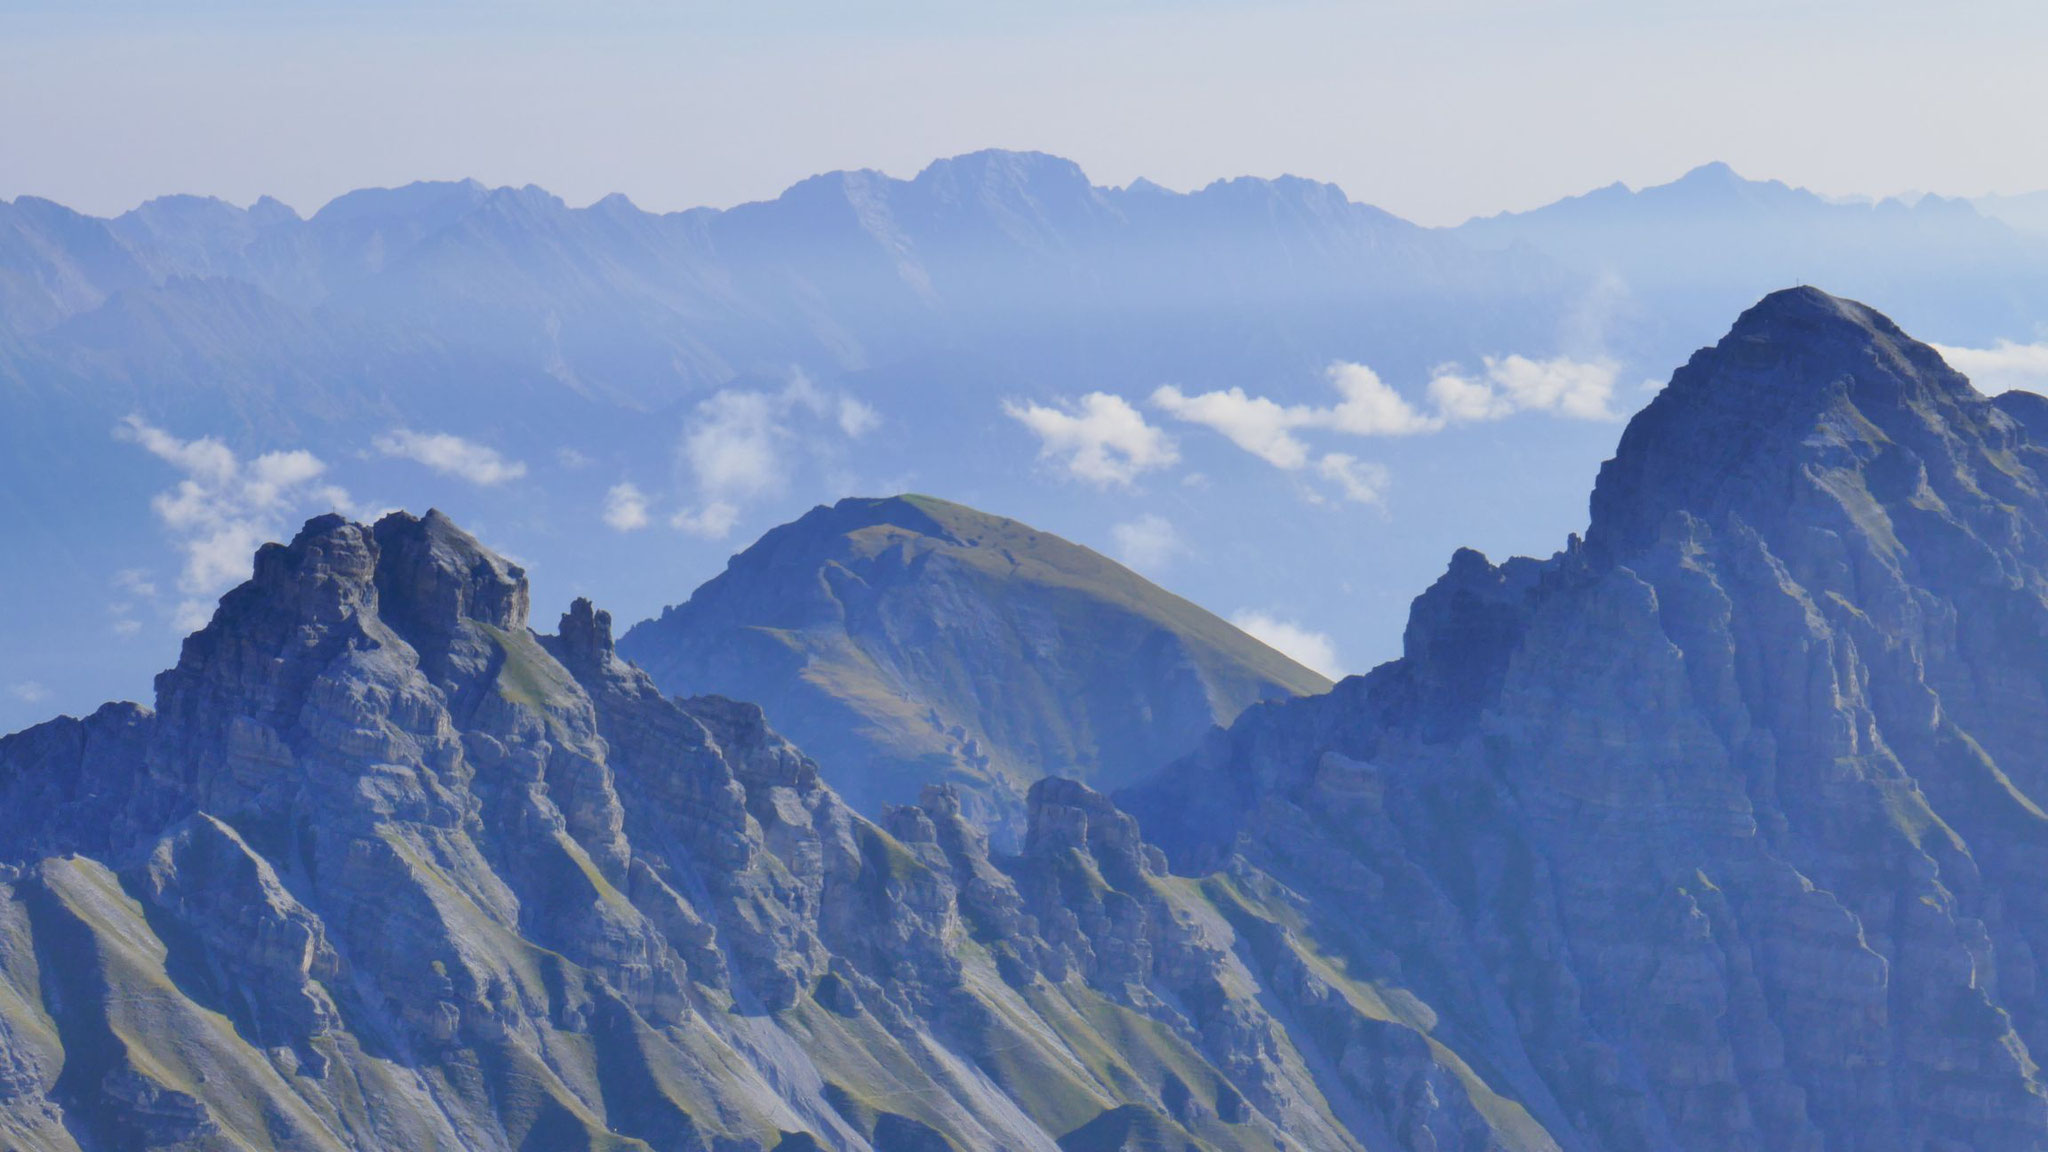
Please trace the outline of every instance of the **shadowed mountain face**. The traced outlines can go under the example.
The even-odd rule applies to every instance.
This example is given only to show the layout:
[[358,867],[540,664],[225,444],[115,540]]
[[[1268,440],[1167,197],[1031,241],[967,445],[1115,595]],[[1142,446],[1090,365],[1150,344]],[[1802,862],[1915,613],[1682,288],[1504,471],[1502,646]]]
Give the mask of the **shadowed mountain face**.
[[1317,936],[1361,981],[1399,980],[1436,1010],[1435,1033],[1487,1068],[1567,1147],[1687,1149],[2027,1149],[2048,1147],[2048,1096],[2032,1055],[2048,1047],[2048,993],[2036,970],[2048,938],[2048,771],[2048,456],[2025,429],[2039,398],[1988,398],[1869,308],[1803,288],[1771,295],[1683,368],[1629,428],[1599,478],[1588,537],[1549,560],[1493,564],[1467,551],[1414,606],[1404,658],[1313,700],[1257,708],[1195,758],[1125,800],[1186,870],[1228,860],[1263,870],[1313,909],[1345,909],[1315,922]]
[[831,767],[835,787],[863,812],[913,800],[926,782],[957,782],[973,816],[1011,842],[1023,831],[1025,791],[1039,777],[1061,774],[1111,788],[1133,782],[1193,749],[1200,736],[1260,700],[1327,690],[1328,682],[1212,615],[1087,549],[1019,523],[928,497],[846,500],[771,532],[682,604],[626,633],[619,650],[670,693],[724,695],[759,702],[782,730]]

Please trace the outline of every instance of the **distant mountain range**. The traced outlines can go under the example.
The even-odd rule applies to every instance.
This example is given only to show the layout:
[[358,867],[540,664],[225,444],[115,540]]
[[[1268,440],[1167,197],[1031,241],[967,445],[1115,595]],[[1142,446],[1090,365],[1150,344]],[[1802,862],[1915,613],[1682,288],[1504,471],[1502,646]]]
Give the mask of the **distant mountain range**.
[[[575,209],[542,191],[453,183],[351,192],[305,218],[271,200],[247,208],[176,196],[103,220],[28,197],[0,205],[0,564],[11,643],[0,650],[0,730],[112,695],[134,695],[256,543],[329,506],[365,518],[390,505],[440,505],[534,568],[550,594],[594,593],[635,619],[682,600],[743,542],[815,505],[862,492],[920,490],[1001,511],[1145,567],[1225,617],[1254,613],[1327,635],[1343,666],[1360,669],[1397,650],[1407,596],[1456,545],[1530,551],[1583,524],[1582,492],[1641,387],[1762,293],[1806,278],[1875,301],[1941,344],[2032,343],[2048,311],[2048,241],[1952,200],[1850,206],[1711,166],[1657,189],[1606,189],[1541,210],[1444,229],[1419,228],[1307,179],[1227,180],[1184,195],[1145,182],[1105,189],[1056,156],[986,151],[940,161],[908,181],[866,171],[823,174],[764,204],[655,215],[616,197]],[[1339,411],[1358,364],[1401,404]],[[1446,410],[1434,389],[1461,381],[1465,404]],[[294,480],[250,482],[260,458]],[[1163,407],[1160,388],[1210,403]],[[1118,545],[1138,527],[1151,547]]]
[[[0,1143],[25,1150],[591,1148],[693,1152],[1312,1149],[1459,1152],[2048,1148],[2048,1091],[2032,1052],[2048,1045],[2048,995],[2034,969],[2048,941],[2048,776],[2048,399],[1980,395],[1935,352],[1868,307],[1803,287],[1762,299],[1630,421],[1593,491],[1591,528],[1545,560],[1460,553],[1412,606],[1403,657],[1316,695],[1271,694],[1179,761],[1106,794],[1065,778],[1031,785],[1016,850],[992,849],[967,807],[973,774],[861,815],[837,791],[896,784],[895,766],[812,760],[751,703],[669,695],[614,648],[611,617],[582,598],[539,634],[525,571],[442,516],[318,517],[256,561],[158,681],[154,709],[119,703],[0,739]],[[1256,696],[1304,674],[1127,572],[1021,525],[923,497],[842,503],[775,532],[638,643],[700,676],[717,671],[836,715],[805,718],[850,750],[881,747],[918,690],[950,709],[973,697],[992,740],[1091,715],[1143,734],[1180,671]],[[830,692],[856,671],[893,692]]]
[[[1476,245],[1503,249],[1523,244],[1584,272],[1609,278],[1625,296],[1608,322],[1644,349],[1686,337],[1704,313],[1726,314],[1774,287],[1813,282],[1886,303],[1888,308],[1947,343],[1982,347],[2000,338],[2033,339],[2048,321],[2048,296],[2039,271],[2048,239],[1964,200],[1934,196],[1847,204],[1778,182],[1746,180],[1724,164],[1707,164],[1669,184],[1636,190],[1617,184],[1523,213],[1475,219],[1453,230]],[[2017,214],[2018,202],[1996,209]]]
[[1980,213],[2002,221],[2020,231],[2038,235],[2048,235],[2048,191],[2008,195],[1990,195],[1974,198],[1971,202]]

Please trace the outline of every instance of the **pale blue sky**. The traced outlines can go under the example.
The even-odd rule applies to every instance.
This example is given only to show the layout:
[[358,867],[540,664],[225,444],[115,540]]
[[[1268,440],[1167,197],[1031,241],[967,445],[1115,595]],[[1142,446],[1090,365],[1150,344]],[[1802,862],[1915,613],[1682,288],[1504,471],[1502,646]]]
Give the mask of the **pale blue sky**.
[[118,211],[154,194],[189,190],[245,202],[269,192],[307,212],[347,188],[446,176],[542,185],[579,204],[619,190],[650,209],[760,198],[821,169],[868,166],[907,176],[933,157],[989,146],[1044,149],[1076,159],[1101,183],[1143,176],[1183,189],[1225,175],[1293,173],[1336,181],[1355,197],[1429,223],[1535,204],[1614,180],[1657,183],[1709,158],[1828,192],[2014,192],[2048,187],[2048,154],[2034,144],[2048,101],[2048,12],[2018,3],[1713,3],[1462,0],[1365,4],[1037,0],[992,2],[541,3],[193,2],[0,0],[0,196],[39,193],[96,213]]

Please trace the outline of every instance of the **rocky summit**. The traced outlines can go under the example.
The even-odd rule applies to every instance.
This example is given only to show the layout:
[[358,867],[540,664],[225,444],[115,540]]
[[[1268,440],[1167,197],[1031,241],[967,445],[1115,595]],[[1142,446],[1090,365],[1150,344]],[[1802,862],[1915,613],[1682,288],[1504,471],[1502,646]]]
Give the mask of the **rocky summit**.
[[927,782],[955,783],[971,815],[1010,847],[1026,826],[1025,795],[1034,780],[1058,774],[1108,788],[1131,783],[1192,750],[1205,732],[1259,701],[1327,690],[1330,682],[1205,611],[1093,551],[1018,522],[923,495],[848,500],[770,532],[688,600],[622,636],[619,649],[673,694],[716,693],[761,703],[783,731],[829,766],[834,787],[863,812],[914,800]]
[[[2048,1148],[2048,977],[2048,460],[2038,396],[1983,397],[1928,349],[1864,306],[1806,288],[1769,296],[1684,367],[1628,429],[1595,488],[1589,532],[1545,561],[1460,554],[1414,605],[1403,658],[1316,696],[1258,702],[1176,764],[1112,795],[1054,776],[1029,787],[1014,851],[993,849],[965,787],[944,781],[864,818],[754,704],[666,693],[614,650],[609,616],[579,600],[549,636],[529,629],[525,575],[440,516],[312,520],[290,545],[272,545],[158,684],[155,711],[120,704],[0,739],[0,1147],[12,1149],[583,1149],[1123,1152],[2020,1152]],[[975,547],[929,505],[869,506],[869,568],[827,565],[809,608],[913,604],[852,594],[891,566],[966,564],[938,547],[904,543],[906,507]],[[963,628],[921,635],[930,660],[1017,661],[1006,632]],[[776,595],[769,551],[730,571],[723,596]]]
[[[1346,1081],[1280,1021],[1293,993],[1263,990],[1232,945],[1240,924],[1276,948],[1287,930],[1216,882],[1171,877],[1130,819],[1077,781],[1047,780],[1031,790],[1021,851],[996,857],[950,785],[868,820],[852,812],[755,706],[715,697],[674,700],[614,653],[610,617],[579,600],[549,636],[530,630],[525,575],[441,516],[396,513],[369,527],[326,516],[256,555],[254,579],[232,592],[158,683],[156,711],[120,704],[0,740],[0,1148],[41,1149],[416,1149],[907,1150],[1359,1148]],[[1433,1059],[1421,1036],[1391,1041],[1373,1081],[1390,1093]]]
[[[1355,982],[1399,993],[1431,1038],[1454,1049],[1564,1149],[1945,1151],[2048,1148],[2048,1092],[2035,1055],[2048,1050],[2048,902],[2048,455],[2027,429],[2040,398],[1980,395],[1932,351],[1865,306],[1802,288],[1770,295],[1688,363],[1630,427],[1597,481],[1589,534],[1549,560],[1494,563],[1465,551],[1415,604],[1402,658],[1321,698],[1256,709],[1192,760],[1125,798],[1184,871],[1255,867],[1309,908],[1316,940]],[[1489,1147],[1462,1134],[1432,1147]]]

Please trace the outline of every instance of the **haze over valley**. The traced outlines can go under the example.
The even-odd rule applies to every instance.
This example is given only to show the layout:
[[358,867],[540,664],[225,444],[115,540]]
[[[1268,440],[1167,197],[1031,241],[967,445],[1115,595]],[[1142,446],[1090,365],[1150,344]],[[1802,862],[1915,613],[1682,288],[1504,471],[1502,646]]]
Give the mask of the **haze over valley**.
[[1618,428],[1664,372],[1761,293],[1805,278],[1885,302],[1990,391],[2039,379],[2046,238],[1956,200],[1845,204],[1710,165],[1641,192],[1614,186],[1531,213],[1421,229],[1308,180],[1229,180],[1183,195],[1142,183],[1105,189],[1056,156],[987,152],[938,161],[907,182],[871,172],[828,173],[756,206],[653,216],[616,197],[575,209],[541,191],[438,183],[352,193],[310,215],[172,196],[107,221],[27,198],[0,207],[0,280],[7,302],[0,371],[11,402],[0,525],[16,546],[0,562],[16,644],[0,654],[0,715],[11,726],[115,696],[136,697],[260,541],[314,511],[440,506],[534,569],[546,589],[594,595],[634,620],[680,601],[756,535],[818,503],[908,489],[931,492],[1052,529],[1139,569],[1331,675],[1363,671],[1396,653],[1408,599],[1456,546],[1535,553],[1584,524],[1583,492]]

